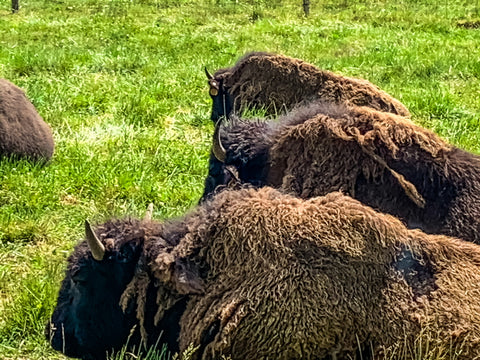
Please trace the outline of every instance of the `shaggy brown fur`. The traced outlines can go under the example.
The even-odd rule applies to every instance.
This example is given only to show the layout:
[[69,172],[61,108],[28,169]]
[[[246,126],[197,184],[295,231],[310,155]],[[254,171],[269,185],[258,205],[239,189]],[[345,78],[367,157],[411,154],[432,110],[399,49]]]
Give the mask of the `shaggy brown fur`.
[[6,156],[23,157],[34,159],[50,159],[54,150],[54,143],[50,127],[45,123],[32,104],[27,98],[22,90],[13,84],[6,80],[0,78],[0,157]]
[[[358,347],[380,359],[399,344],[422,341],[438,352],[459,351],[457,360],[480,358],[480,250],[477,245],[439,235],[427,235],[417,230],[409,230],[397,219],[377,212],[355,200],[337,192],[321,197],[305,200],[285,195],[270,187],[257,190],[224,191],[176,224],[166,224],[159,233],[145,233],[143,257],[148,260],[143,270],[157,279],[159,316],[182,296],[189,295],[190,299],[180,322],[180,350],[185,350],[191,343],[198,347],[195,359],[217,359],[223,354],[235,359],[325,359],[330,356],[338,359],[359,358]],[[129,289],[147,287],[148,276],[138,271],[124,295],[124,306],[135,296]],[[138,301],[142,316],[144,299]]]
[[[406,107],[388,94],[366,80],[346,77],[327,71],[319,69],[309,63],[282,55],[256,52],[245,55],[231,68],[222,69],[217,71],[209,82],[211,88],[223,86],[223,89],[217,89],[219,96],[227,91],[234,112],[251,107],[264,107],[268,114],[277,114],[284,111],[288,111],[301,104],[316,100],[338,103],[348,103],[360,106],[367,106],[378,110],[406,116],[410,115]],[[222,111],[218,109],[219,115],[222,115]],[[216,112],[214,108],[212,115]]]
[[270,170],[266,183],[305,198],[322,195],[339,190],[380,211],[389,213],[401,218],[411,227],[418,227],[429,233],[439,233],[462,238],[469,241],[480,243],[480,158],[449,145],[433,133],[414,124],[406,118],[361,107],[345,108],[337,107],[323,112],[302,123],[284,127],[277,135],[270,150]]

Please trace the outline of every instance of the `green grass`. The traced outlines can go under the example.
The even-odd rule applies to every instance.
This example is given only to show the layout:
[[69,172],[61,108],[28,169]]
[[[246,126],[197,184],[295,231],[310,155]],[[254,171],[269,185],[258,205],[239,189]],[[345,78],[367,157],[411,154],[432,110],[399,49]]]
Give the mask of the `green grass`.
[[252,50],[273,51],[300,58],[337,73],[368,79],[400,100],[412,111],[414,121],[435,131],[457,146],[480,154],[480,56],[479,1],[388,0],[312,1],[311,17],[304,18],[300,1],[209,0],[20,0],[20,13],[10,14],[10,0],[0,0],[0,77],[9,79],[24,89],[42,116],[53,128],[56,144],[54,159],[44,167],[21,161],[0,160],[0,359],[49,359],[62,357],[50,350],[43,337],[43,327],[54,305],[66,258],[75,244],[82,236],[82,223],[85,218],[101,221],[111,216],[143,214],[149,202],[155,203],[155,218],[179,216],[196,203],[201,194],[207,166],[210,137],[213,129],[209,119],[210,103],[203,66],[207,65],[210,70],[232,65],[241,55]]

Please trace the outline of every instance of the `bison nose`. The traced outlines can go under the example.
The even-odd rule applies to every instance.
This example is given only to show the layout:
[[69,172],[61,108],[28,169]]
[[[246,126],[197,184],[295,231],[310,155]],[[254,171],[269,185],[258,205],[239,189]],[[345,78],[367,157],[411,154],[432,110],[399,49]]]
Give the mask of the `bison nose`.
[[65,347],[66,341],[65,336],[65,332],[63,329],[63,324],[57,324],[51,321],[46,324],[45,331],[45,336],[47,340],[52,346],[56,350],[65,353]]
[[51,340],[56,329],[55,324],[54,324],[50,321],[48,321],[45,327],[44,334],[47,340],[51,343]]
[[79,345],[77,340],[73,334],[66,331],[63,323],[55,323],[50,321],[46,324],[45,331],[45,335],[50,344],[51,344],[52,348],[70,357],[79,357],[81,354]]
[[64,334],[62,334],[62,331],[59,331],[58,325],[51,321],[50,321],[46,324],[45,331],[45,336],[47,340],[52,346],[55,350],[59,351],[64,352],[65,344]]

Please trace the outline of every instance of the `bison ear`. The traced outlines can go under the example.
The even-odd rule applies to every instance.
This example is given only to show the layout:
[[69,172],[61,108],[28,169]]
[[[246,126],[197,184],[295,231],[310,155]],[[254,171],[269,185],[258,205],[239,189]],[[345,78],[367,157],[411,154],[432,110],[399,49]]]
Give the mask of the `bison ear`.
[[206,73],[209,85],[210,86],[209,93],[212,97],[216,97],[219,93],[220,88],[220,84],[214,77],[214,76],[209,73],[206,67],[205,68],[205,73]]
[[185,258],[181,258],[175,260],[173,273],[172,276],[173,285],[179,294],[200,294],[204,293],[204,283],[199,274],[198,266],[191,261]]

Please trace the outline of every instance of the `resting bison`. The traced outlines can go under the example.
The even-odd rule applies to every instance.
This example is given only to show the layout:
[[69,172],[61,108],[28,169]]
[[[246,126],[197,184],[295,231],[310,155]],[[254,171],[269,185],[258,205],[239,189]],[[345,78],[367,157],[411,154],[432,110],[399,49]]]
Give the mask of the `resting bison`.
[[369,82],[365,80],[341,76],[328,71],[321,70],[310,64],[300,60],[281,55],[259,52],[254,52],[246,55],[237,62],[232,68],[220,69],[213,76],[207,73],[211,96],[213,101],[211,119],[215,122],[222,116],[227,116],[247,108],[263,108],[267,114],[276,114],[290,110],[299,105],[318,100],[325,102],[342,103],[349,103],[361,106],[367,106],[378,110],[406,116],[410,115],[406,107],[388,94]]
[[214,152],[218,158],[211,157],[209,174],[205,182],[204,200],[218,187],[227,184],[234,173],[241,182],[259,186],[269,185],[304,198],[323,195],[333,191],[341,191],[380,211],[399,217],[412,228],[420,228],[425,232],[449,235],[480,243],[480,157],[447,144],[435,134],[414,124],[406,118],[392,114],[379,112],[365,107],[350,107],[328,104],[315,104],[295,111],[277,121],[246,121],[235,119],[226,127],[219,129],[220,125],[216,129]]
[[0,79],[0,158],[7,156],[22,157],[26,157],[34,160],[41,159],[49,160],[54,152],[54,143],[50,127],[45,123],[32,104],[27,98],[22,90],[13,84],[4,79]]
[[439,235],[427,235],[418,230],[408,230],[397,218],[379,213],[338,192],[307,200],[296,198],[266,187],[261,189],[225,190],[180,220],[162,223],[133,220],[114,220],[98,226],[93,233],[87,225],[87,242],[81,242],[70,257],[67,271],[47,333],[54,348],[68,355],[90,359],[100,359],[126,341],[132,327],[136,326],[129,344],[138,346],[141,333],[148,344],[166,341],[170,349],[184,351],[191,343],[198,348],[192,359],[217,359],[224,355],[237,359],[359,359],[373,353],[376,359],[390,356],[402,344],[421,343],[441,355],[458,354],[458,360],[480,357],[480,250],[477,245]]

